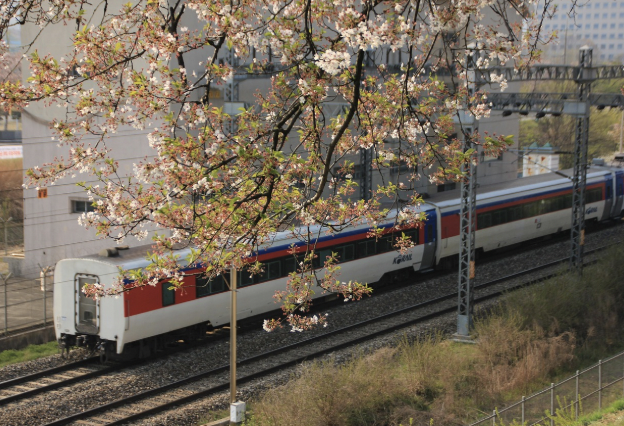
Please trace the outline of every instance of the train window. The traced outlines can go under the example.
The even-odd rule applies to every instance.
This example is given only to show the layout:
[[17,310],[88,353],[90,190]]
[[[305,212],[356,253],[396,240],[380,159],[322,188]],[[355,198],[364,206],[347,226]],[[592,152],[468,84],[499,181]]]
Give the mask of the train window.
[[390,234],[378,240],[377,245],[377,252],[380,253],[384,253],[389,252],[394,250],[393,245],[393,234]]
[[293,255],[290,256],[282,260],[282,271],[284,276],[286,276],[293,272],[297,272],[298,266],[298,258]]
[[166,282],[162,284],[162,303],[163,307],[165,306],[169,306],[175,304],[175,290],[170,282]]
[[206,277],[202,277],[198,276],[196,278],[196,298],[204,297],[210,294],[210,283]]
[[268,262],[264,263],[264,271],[258,275],[258,282],[260,282],[277,279],[281,277],[281,263],[279,260],[277,261]]
[[602,199],[602,189],[600,188],[594,188],[587,191],[586,192],[586,203],[591,203],[595,202],[603,200]]
[[212,294],[219,293],[227,290],[226,285],[224,279],[222,275],[220,275],[214,279],[210,282],[210,293]]
[[488,213],[482,213],[477,215],[477,229],[485,229],[491,226],[491,215],[488,211]]
[[492,226],[495,226],[506,223],[506,213],[504,209],[500,209],[493,212],[492,213]]
[[328,256],[329,258],[332,254],[333,250],[331,248],[329,249],[324,249],[319,251],[318,259],[319,261],[319,267],[323,267],[326,263]]
[[237,271],[237,287],[243,287],[251,285],[255,284],[254,283],[254,276],[252,276],[248,270]]
[[376,250],[375,247],[376,243],[374,239],[364,241],[358,243],[358,256],[359,258],[364,257],[371,256],[376,254]]
[[354,259],[354,248],[353,244],[350,244],[341,246],[335,248],[335,250],[338,254],[338,260],[341,262],[349,261]]
[[404,234],[410,238],[414,245],[418,245],[419,243],[419,234],[418,229],[413,228],[404,232]]

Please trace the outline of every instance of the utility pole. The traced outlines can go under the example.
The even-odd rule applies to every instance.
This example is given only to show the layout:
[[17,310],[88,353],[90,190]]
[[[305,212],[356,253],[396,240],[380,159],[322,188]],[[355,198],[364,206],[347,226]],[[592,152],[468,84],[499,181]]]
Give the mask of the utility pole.
[[[231,313],[230,328],[230,425],[237,425],[242,423],[245,419],[245,412],[246,406],[245,402],[237,401],[236,397],[237,385],[236,379],[237,355],[237,269],[232,266],[230,276],[231,303],[230,306]],[[236,57],[234,49],[229,49],[227,60],[233,70],[232,75],[225,86],[224,97],[225,108],[230,116],[227,129],[230,135],[236,131],[236,115],[239,114],[239,83],[236,78],[236,69],[238,65],[238,58]]]
[[579,52],[579,69],[575,80],[578,85],[578,101],[586,104],[585,115],[576,119],[576,137],[574,153],[574,168],[572,197],[572,207],[571,248],[570,265],[571,269],[575,269],[578,273],[582,273],[585,226],[584,220],[585,212],[585,192],[587,169],[589,118],[590,110],[588,101],[592,83],[594,79],[591,73],[592,59],[592,48],[584,45]]

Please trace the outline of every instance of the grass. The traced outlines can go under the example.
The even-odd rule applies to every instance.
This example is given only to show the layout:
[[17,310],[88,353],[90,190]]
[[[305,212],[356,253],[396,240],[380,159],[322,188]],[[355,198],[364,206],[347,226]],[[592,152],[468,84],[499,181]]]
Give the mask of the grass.
[[[563,273],[546,283],[507,295],[497,307],[476,317],[474,330],[477,343],[473,345],[455,344],[439,335],[431,336],[412,342],[407,338],[395,348],[385,348],[370,354],[361,354],[345,363],[338,364],[332,360],[304,365],[297,376],[283,386],[270,390],[248,405],[251,415],[247,426],[289,425],[294,424],[304,426],[359,425],[363,426],[425,424],[441,425],[467,423],[508,402],[513,402],[592,363],[624,347],[624,334],[621,328],[624,318],[624,279],[624,250],[615,249],[606,255],[599,265],[587,268],[582,277]],[[560,416],[558,426],[565,426],[565,416]]]
[[8,350],[0,352],[0,367],[3,367],[12,364],[29,361],[48,356],[53,355],[58,353],[58,343],[55,341],[39,345],[30,345],[24,349],[18,350]]

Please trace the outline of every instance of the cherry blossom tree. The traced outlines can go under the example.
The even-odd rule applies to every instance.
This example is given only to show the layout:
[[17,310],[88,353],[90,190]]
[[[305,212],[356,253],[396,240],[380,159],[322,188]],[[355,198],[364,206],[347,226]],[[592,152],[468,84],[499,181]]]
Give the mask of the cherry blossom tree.
[[[85,186],[97,209],[80,218],[83,225],[96,228],[99,235],[121,241],[129,235],[145,238],[149,226],[161,230],[155,238],[156,251],[149,269],[123,272],[115,289],[88,288],[90,295],[101,296],[169,279],[180,286],[182,273],[171,248],[175,245],[193,247],[187,263],[204,265],[211,278],[233,267],[257,274],[262,265],[252,259],[259,246],[269,245],[278,230],[312,243],[285,290],[275,296],[283,302],[286,320],[297,331],[327,320],[306,315],[316,282],[313,241],[322,233],[330,233],[362,223],[370,224],[372,237],[383,234],[376,226],[395,208],[396,231],[415,226],[423,219],[416,206],[421,202],[413,183],[424,174],[433,182],[461,178],[461,165],[472,158],[464,149],[454,119],[463,108],[478,118],[489,115],[486,94],[469,86],[469,57],[482,70],[493,64],[524,68],[539,57],[541,21],[530,11],[533,1],[511,0],[159,0],[138,0],[124,4],[105,0],[93,3],[82,0],[2,0],[0,31],[5,35],[12,25],[66,26],[71,51],[59,58],[30,48],[23,66],[30,67],[30,77],[25,82],[5,81],[0,87],[0,99],[4,108],[23,108],[34,102],[63,106],[67,113],[51,124],[56,137],[70,154],[29,171],[29,185],[46,186],[68,175],[92,174],[101,184]],[[126,126],[147,130],[154,157],[136,164],[133,176],[122,175],[106,138]],[[256,102],[233,117],[212,103],[209,91],[222,87],[238,75],[271,79],[268,89],[255,95]],[[399,162],[410,166],[408,174],[374,188],[366,201],[359,198],[352,157],[363,149],[371,150],[374,169],[379,172]],[[364,283],[341,282],[336,258],[329,258],[320,281],[323,289],[357,299],[371,291]],[[503,150],[505,138],[471,136],[486,152]],[[395,240],[397,250],[405,250],[411,243],[401,236]],[[400,64],[389,64],[388,56],[400,54]],[[279,326],[283,319],[267,322],[268,330]],[[507,83],[494,74],[491,78],[503,88]],[[329,113],[336,104],[342,105],[338,115]],[[95,136],[98,143],[84,141]]]

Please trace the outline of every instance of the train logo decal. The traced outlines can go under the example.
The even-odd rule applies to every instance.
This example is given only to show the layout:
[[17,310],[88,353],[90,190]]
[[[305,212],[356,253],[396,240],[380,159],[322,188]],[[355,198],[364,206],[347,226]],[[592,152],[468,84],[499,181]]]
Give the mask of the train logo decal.
[[585,213],[586,215],[597,212],[598,210],[598,208],[596,207],[590,207],[586,209],[586,213]]
[[410,253],[411,254],[399,255],[393,259],[393,264],[399,264],[403,262],[412,260],[412,254]]

